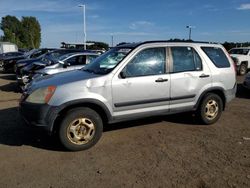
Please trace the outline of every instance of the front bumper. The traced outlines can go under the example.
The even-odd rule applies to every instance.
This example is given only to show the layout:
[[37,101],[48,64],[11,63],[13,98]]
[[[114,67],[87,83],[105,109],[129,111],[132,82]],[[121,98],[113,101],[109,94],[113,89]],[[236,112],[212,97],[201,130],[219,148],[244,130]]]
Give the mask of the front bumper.
[[16,77],[17,81],[18,84],[22,86],[23,85],[25,85],[29,83],[31,79],[29,78],[31,77],[24,75],[26,76],[18,76]]
[[39,127],[49,132],[50,133],[52,133],[54,123],[58,115],[58,111],[56,107],[51,106],[47,104],[36,104],[27,102],[23,101],[25,102],[20,102],[19,108],[19,112],[27,124],[37,127]]

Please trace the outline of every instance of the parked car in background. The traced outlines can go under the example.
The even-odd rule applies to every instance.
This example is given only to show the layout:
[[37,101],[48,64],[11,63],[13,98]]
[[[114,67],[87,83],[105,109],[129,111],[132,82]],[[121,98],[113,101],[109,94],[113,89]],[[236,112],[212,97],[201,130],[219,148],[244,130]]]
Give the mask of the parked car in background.
[[44,62],[50,64],[54,64],[55,61],[56,63],[57,58],[61,56],[62,55],[69,53],[76,52],[81,52],[84,50],[74,49],[55,49],[51,51],[50,51],[45,54],[43,54],[40,56],[36,58],[26,59],[20,60],[16,62],[16,66],[15,71],[17,75],[17,78],[21,77],[20,76],[20,70],[26,66],[35,62]]
[[3,68],[3,64],[5,64],[3,62],[8,59],[17,57],[22,56],[25,54],[21,52],[8,52],[6,53],[0,54],[0,68]]
[[0,54],[10,52],[17,52],[18,50],[18,49],[17,45],[9,42],[0,42]]
[[216,122],[220,117],[227,103],[235,97],[236,89],[236,77],[234,63],[223,47],[219,44],[197,43],[173,43],[161,41],[149,41],[149,42],[129,44],[115,47],[97,58],[91,63],[87,65],[82,69],[58,74],[46,76],[41,79],[36,79],[27,87],[20,100],[20,112],[25,121],[38,127],[43,128],[51,133],[57,131],[61,142],[65,148],[75,151],[87,149],[96,144],[102,135],[103,125],[116,122],[157,115],[162,115],[182,112],[187,111],[194,111],[197,115],[203,124],[211,124]]
[[3,59],[11,57],[24,55],[24,53],[22,52],[6,52],[8,53],[4,53],[0,54],[0,60],[4,60]]
[[[36,62],[27,66],[22,69],[21,70],[21,74],[19,82],[20,85],[25,85],[30,82],[33,78],[33,77],[37,78],[42,76],[54,74],[62,72],[70,71],[71,70],[80,69],[87,64],[93,61],[99,55],[96,53],[86,51],[88,52],[80,52],[68,53],[61,56],[52,64],[48,64],[45,62]],[[56,59],[52,60],[55,61],[55,60]]]
[[42,55],[43,54],[48,53],[46,52],[50,51],[54,49],[42,48],[40,49],[34,49],[28,52],[23,55],[19,56],[11,57],[4,60],[2,65],[4,73],[5,72],[15,72],[16,67],[15,65],[18,60],[25,59],[36,58]]
[[243,85],[246,89],[250,90],[250,73],[247,73],[245,79],[243,83]]
[[237,67],[237,71],[239,75],[245,75],[248,71],[249,68],[250,70],[250,47],[242,47],[238,48],[234,48],[229,51],[230,56],[231,56],[235,63]]

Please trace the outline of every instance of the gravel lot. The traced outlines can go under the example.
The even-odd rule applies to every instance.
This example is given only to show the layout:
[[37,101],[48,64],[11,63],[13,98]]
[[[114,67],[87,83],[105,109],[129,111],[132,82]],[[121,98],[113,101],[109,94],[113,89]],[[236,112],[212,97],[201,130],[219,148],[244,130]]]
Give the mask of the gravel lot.
[[18,114],[18,100],[21,94],[17,91],[14,74],[0,74],[0,183],[0,187],[110,187],[198,187],[202,188],[211,187],[250,187],[250,93],[241,87],[244,77],[238,77],[238,88],[237,97],[228,105],[219,122],[210,126],[198,125],[195,118],[189,114],[180,114],[163,117],[149,118],[141,120],[116,124],[106,128],[101,139],[96,146],[86,151],[76,152],[65,152],[56,139],[36,129],[24,126]]

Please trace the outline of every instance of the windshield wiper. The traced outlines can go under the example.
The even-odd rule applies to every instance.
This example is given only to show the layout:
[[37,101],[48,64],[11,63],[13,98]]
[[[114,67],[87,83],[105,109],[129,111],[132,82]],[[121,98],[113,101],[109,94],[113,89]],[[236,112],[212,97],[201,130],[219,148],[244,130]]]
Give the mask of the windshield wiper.
[[81,69],[84,71],[91,73],[95,73],[93,70],[89,69]]
[[101,72],[89,69],[85,68],[87,69],[82,69],[82,70],[90,73],[99,74],[104,74]]

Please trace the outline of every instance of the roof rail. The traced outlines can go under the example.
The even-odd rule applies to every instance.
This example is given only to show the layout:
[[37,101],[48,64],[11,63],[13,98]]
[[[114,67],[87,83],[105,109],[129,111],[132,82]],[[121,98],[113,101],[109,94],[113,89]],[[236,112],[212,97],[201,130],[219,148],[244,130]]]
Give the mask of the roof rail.
[[198,41],[191,41],[185,40],[187,41],[178,40],[174,41],[176,40],[155,40],[153,41],[147,41],[139,43],[139,45],[150,43],[164,43],[162,42],[166,43],[164,42],[171,43],[198,43],[213,44],[221,44],[217,42]]

